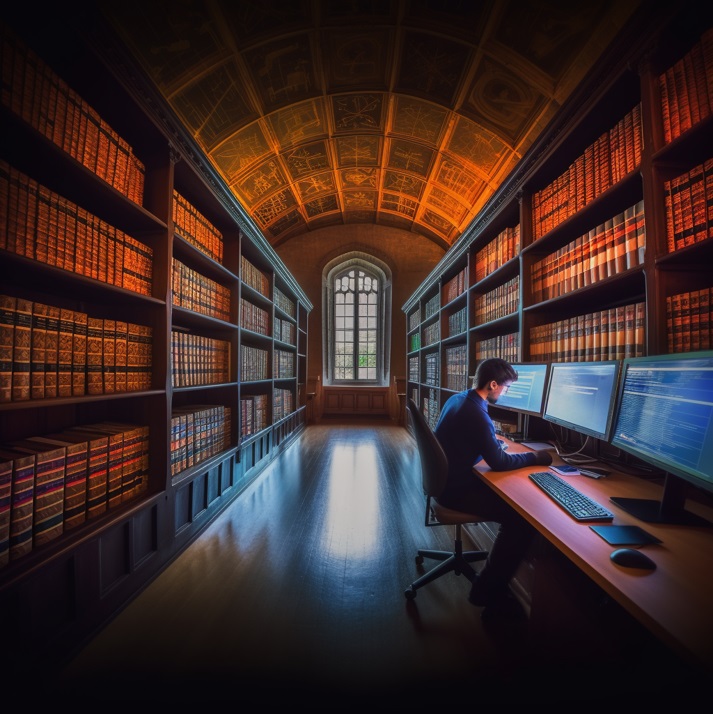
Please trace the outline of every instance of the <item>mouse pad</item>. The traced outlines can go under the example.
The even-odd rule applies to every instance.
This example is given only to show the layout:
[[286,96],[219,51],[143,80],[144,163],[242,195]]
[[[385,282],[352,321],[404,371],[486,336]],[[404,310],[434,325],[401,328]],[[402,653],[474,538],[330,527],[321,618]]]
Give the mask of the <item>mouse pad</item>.
[[639,527],[634,525],[593,525],[589,527],[607,542],[612,545],[641,545],[653,543],[661,543],[662,541]]

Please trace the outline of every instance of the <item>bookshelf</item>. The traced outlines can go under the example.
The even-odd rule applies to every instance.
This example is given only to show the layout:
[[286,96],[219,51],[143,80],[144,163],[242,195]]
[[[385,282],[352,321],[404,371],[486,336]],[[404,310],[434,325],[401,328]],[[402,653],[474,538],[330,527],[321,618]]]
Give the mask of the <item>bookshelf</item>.
[[114,614],[222,511],[303,428],[306,422],[307,328],[311,303],[270,246],[249,221],[176,120],[107,37],[100,35],[45,33],[19,15],[1,24],[3,52],[0,157],[2,224],[0,251],[0,621],[7,646],[3,666],[70,649]]
[[[480,358],[496,355],[512,361],[550,361],[616,359],[632,356],[710,348],[710,296],[713,284],[710,268],[713,251],[713,215],[710,210],[713,182],[713,20],[711,12],[697,14],[688,2],[655,13],[648,8],[634,16],[618,39],[462,237],[403,306],[407,319],[407,392],[432,419],[462,380],[463,367],[453,346],[465,347],[468,385]],[[441,337],[426,341],[431,319],[426,307],[437,294],[450,296],[440,304]],[[450,323],[465,306],[466,332],[453,332]],[[424,370],[426,357],[441,364],[436,381]],[[493,416],[505,421],[522,418],[493,407]],[[507,429],[517,431],[521,425],[513,423]],[[453,290],[465,274],[465,284]]]

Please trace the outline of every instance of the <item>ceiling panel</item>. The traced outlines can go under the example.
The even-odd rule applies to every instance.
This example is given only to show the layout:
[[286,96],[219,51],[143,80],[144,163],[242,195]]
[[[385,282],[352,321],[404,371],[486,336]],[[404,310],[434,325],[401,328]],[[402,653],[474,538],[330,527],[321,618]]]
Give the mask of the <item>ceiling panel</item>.
[[460,236],[634,10],[640,0],[594,0],[575,3],[570,0],[352,0],[197,0],[105,1],[99,4],[123,41],[272,245],[323,226],[366,223],[394,226],[424,235],[447,249]]

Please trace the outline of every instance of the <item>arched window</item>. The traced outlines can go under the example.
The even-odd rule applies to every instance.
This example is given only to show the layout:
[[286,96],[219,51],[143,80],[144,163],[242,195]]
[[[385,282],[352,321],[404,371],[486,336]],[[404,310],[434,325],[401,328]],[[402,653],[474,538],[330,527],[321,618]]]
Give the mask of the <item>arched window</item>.
[[390,303],[391,288],[388,268],[370,256],[359,253],[340,257],[325,268],[325,345],[327,353],[324,363],[327,372],[324,376],[324,384],[364,383],[383,385],[388,384],[388,360],[390,349]]

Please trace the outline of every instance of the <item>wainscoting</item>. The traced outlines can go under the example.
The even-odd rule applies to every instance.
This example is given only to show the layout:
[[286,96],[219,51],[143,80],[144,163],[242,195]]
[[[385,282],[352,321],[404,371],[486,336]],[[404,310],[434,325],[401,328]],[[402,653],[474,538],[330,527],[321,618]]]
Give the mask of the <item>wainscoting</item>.
[[390,416],[393,410],[391,390],[389,387],[322,387],[322,416],[345,416],[349,415],[372,416]]

